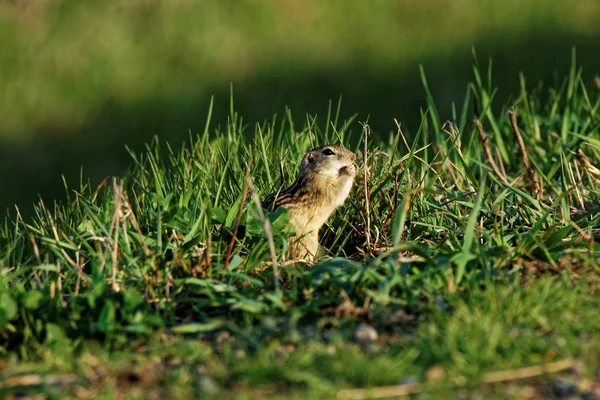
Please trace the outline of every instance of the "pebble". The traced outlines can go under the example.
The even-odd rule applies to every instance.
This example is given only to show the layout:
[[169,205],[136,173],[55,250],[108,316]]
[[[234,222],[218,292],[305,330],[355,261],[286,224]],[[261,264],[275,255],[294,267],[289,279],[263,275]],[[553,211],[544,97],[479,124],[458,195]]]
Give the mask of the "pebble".
[[199,384],[201,390],[206,393],[210,393],[212,394],[216,393],[220,391],[220,388],[218,384],[210,377],[205,375],[205,376],[200,377]]
[[363,323],[361,323],[357,328],[354,333],[354,339],[360,342],[372,342],[378,340],[378,334],[376,330],[370,325]]
[[576,386],[573,381],[565,378],[556,378],[553,383],[553,387],[555,394],[559,397],[566,397],[575,393],[576,391]]
[[429,382],[436,382],[441,380],[445,378],[446,373],[445,369],[440,365],[435,365],[427,370],[425,374],[426,380]]

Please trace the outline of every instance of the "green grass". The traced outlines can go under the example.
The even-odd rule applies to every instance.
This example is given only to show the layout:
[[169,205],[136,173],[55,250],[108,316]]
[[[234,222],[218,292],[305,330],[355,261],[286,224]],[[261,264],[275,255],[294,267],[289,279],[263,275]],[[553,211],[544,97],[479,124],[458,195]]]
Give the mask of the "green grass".
[[[475,78],[450,122],[440,120],[423,75],[428,105],[415,138],[405,138],[400,130],[386,141],[369,138],[366,155],[360,121],[341,121],[335,104],[320,118],[287,115],[257,124],[247,124],[235,111],[233,100],[227,121],[213,121],[209,110],[205,131],[193,136],[180,150],[152,141],[144,152],[134,155],[129,171],[94,188],[82,181],[78,189],[66,189],[67,201],[36,205],[34,218],[7,220],[0,231],[0,312],[1,392],[43,390],[53,396],[70,392],[73,397],[156,394],[183,397],[202,391],[215,396],[333,397],[342,388],[394,385],[410,379],[423,382],[429,394],[490,393],[498,396],[532,387],[544,395],[554,394],[549,377],[535,377],[524,386],[485,383],[485,374],[573,358],[580,364],[567,378],[587,383],[598,373],[600,322],[597,305],[600,294],[598,259],[599,191],[600,132],[598,91],[587,90],[575,65],[561,87],[531,89],[523,83],[522,91],[497,113],[490,105],[495,93],[489,69],[483,76],[475,67]],[[287,213],[268,213],[281,276],[274,276],[267,238],[254,201],[242,199],[247,173],[261,197],[294,179],[299,159],[308,148],[325,143],[341,143],[353,149],[366,164],[368,188],[360,175],[350,198],[321,232],[325,255],[314,268],[286,263]],[[543,190],[536,195],[506,112],[514,109],[531,166]],[[369,322],[380,334],[374,343],[358,343],[352,336],[358,323]],[[472,119],[480,119],[489,139],[485,141],[501,173],[493,173]],[[47,378],[46,384],[23,385],[24,373]],[[580,384],[575,390],[589,394],[593,388]],[[225,266],[230,245],[234,251]]]

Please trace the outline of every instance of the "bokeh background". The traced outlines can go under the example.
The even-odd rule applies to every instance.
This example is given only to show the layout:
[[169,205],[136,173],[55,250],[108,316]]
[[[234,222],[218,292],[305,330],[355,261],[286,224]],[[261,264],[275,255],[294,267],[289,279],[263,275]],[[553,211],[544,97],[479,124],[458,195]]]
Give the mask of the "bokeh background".
[[0,0],[0,217],[17,204],[26,215],[39,194],[48,204],[64,196],[63,175],[68,183],[76,187],[81,171],[95,183],[126,168],[130,161],[125,145],[138,152],[154,134],[176,146],[204,127],[210,97],[215,95],[214,122],[224,121],[229,109],[230,83],[234,90],[235,108],[249,124],[284,113],[286,105],[300,121],[307,112],[325,117],[329,101],[343,95],[342,117],[358,113],[360,120],[368,118],[376,134],[385,135],[394,128],[393,118],[400,120],[408,133],[416,131],[425,98],[418,71],[422,64],[442,117],[448,117],[452,101],[462,101],[468,81],[472,79],[472,47],[483,65],[492,57],[494,84],[499,87],[498,98],[505,99],[519,89],[519,71],[525,74],[528,84],[561,82],[571,64],[571,49],[576,46],[578,66],[582,66],[584,79],[594,88],[594,76],[600,72],[600,1],[596,0],[151,0]]

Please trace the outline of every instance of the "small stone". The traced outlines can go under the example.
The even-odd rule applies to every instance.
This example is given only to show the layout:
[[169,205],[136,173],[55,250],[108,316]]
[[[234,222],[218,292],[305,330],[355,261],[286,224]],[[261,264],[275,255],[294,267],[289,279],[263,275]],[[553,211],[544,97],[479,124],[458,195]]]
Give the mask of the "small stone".
[[212,394],[216,393],[220,391],[220,389],[218,385],[210,376],[205,375],[200,377],[199,381],[199,385],[202,391],[206,393],[212,393]]
[[553,383],[553,387],[555,394],[559,397],[565,397],[574,394],[576,391],[576,386],[571,380],[564,378],[556,378]]
[[363,323],[361,323],[357,328],[354,333],[354,339],[360,342],[372,342],[378,340],[378,334],[376,330],[370,325]]
[[428,382],[437,382],[445,378],[445,369],[440,365],[435,365],[426,371],[425,375]]
[[239,359],[245,358],[246,354],[244,350],[245,349],[240,348],[235,348],[233,351],[234,355]]

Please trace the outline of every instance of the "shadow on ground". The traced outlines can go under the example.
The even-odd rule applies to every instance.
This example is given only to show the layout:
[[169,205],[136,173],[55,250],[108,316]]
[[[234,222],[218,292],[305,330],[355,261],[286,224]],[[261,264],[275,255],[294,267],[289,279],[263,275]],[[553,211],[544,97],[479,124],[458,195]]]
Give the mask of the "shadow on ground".
[[[131,162],[125,144],[137,152],[155,135],[177,147],[193,133],[203,130],[210,97],[215,96],[213,127],[224,122],[229,109],[229,81],[212,87],[193,88],[176,98],[151,98],[132,104],[124,103],[118,98],[108,99],[95,118],[77,129],[50,129],[42,126],[35,132],[36,142],[23,146],[1,146],[0,151],[0,168],[3,177],[0,183],[0,209],[14,215],[13,204],[18,203],[23,214],[30,215],[33,203],[40,195],[47,204],[64,197],[65,191],[61,178],[63,174],[71,187],[76,187],[81,172],[95,184],[107,176],[121,173]],[[380,69],[357,58],[357,62],[335,70],[314,66],[299,67],[287,62],[248,77],[242,82],[234,82],[235,107],[248,123],[270,119],[274,113],[282,115],[287,104],[299,124],[307,113],[325,117],[330,99],[337,100],[342,93],[342,118],[358,113],[360,121],[368,118],[375,133],[383,136],[395,129],[393,118],[398,118],[409,135],[417,129],[425,99],[417,62]],[[493,57],[494,85],[499,87],[498,98],[504,101],[518,90],[518,71],[524,71],[530,86],[541,80],[548,83],[564,79],[571,63],[571,48],[576,45],[578,65],[584,68],[584,77],[592,88],[593,75],[600,72],[599,38],[566,36],[554,37],[545,36],[525,38],[518,43],[488,42],[476,44],[480,64],[486,65],[489,57]],[[471,48],[466,48],[443,57],[419,60],[423,66],[442,118],[450,119],[451,101],[462,102],[467,84],[473,77]]]

